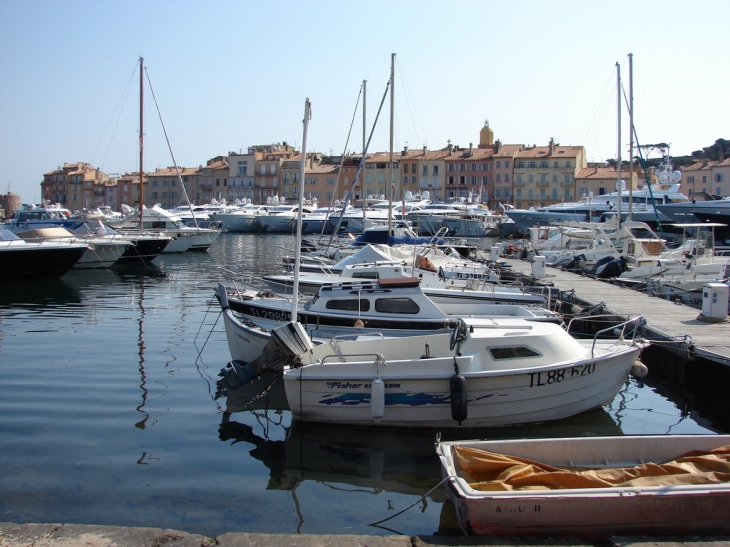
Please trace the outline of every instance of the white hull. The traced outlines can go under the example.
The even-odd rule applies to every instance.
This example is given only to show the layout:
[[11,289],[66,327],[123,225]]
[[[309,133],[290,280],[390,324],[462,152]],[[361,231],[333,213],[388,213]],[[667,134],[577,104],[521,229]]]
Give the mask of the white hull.
[[730,533],[728,510],[730,506],[730,487],[729,483],[687,485],[596,488],[571,488],[544,490],[485,491],[473,489],[453,452],[454,445],[524,458],[561,468],[578,467],[587,468],[630,467],[648,462],[663,463],[695,450],[707,451],[730,443],[730,436],[710,435],[665,435],[667,436],[598,437],[496,441],[460,441],[438,443],[437,448],[444,478],[448,478],[445,488],[454,505],[459,524],[465,534],[486,536],[567,535],[598,539],[610,536],[703,533]]
[[108,268],[117,262],[130,246],[130,244],[119,242],[105,242],[97,243],[89,242],[89,249],[74,266],[74,269]]
[[[398,360],[390,357],[395,352],[383,346],[385,341],[371,341],[368,346],[362,345],[358,356],[341,354],[333,347],[331,359],[284,371],[285,388],[294,419],[309,422],[406,427],[452,428],[457,424],[452,417],[450,381],[454,374],[456,364],[466,380],[468,416],[461,424],[465,427],[489,427],[541,422],[569,417],[601,406],[611,401],[620,390],[639,355],[639,348],[627,345],[609,355],[597,349],[593,359],[587,351],[583,357],[555,363],[518,369],[490,369],[478,363],[479,355],[464,355],[456,358],[439,348],[438,334],[427,337],[410,337],[407,342],[412,352],[447,356]],[[371,386],[377,374],[385,387],[385,408],[383,417],[375,421],[371,404]],[[376,368],[375,352],[386,356],[386,363]],[[488,345],[505,343],[495,340],[481,340]],[[317,346],[317,358],[321,358],[323,346]]]

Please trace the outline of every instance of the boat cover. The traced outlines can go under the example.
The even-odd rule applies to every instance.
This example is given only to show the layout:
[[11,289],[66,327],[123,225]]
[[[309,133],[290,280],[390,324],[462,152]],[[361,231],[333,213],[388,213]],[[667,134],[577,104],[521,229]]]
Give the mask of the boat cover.
[[540,490],[589,488],[635,487],[730,483],[730,445],[719,447],[707,452],[701,451],[690,452],[664,463],[649,462],[632,467],[583,468],[555,467],[528,459],[471,448],[453,445],[454,455],[468,476],[464,477],[473,489],[485,491]]

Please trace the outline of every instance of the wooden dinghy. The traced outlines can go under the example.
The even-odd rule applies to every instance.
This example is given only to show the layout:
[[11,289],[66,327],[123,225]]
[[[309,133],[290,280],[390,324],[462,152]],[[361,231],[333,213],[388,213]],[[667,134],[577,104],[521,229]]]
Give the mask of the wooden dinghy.
[[649,535],[730,533],[730,435],[664,435],[654,436],[592,437],[553,439],[439,442],[437,446],[447,493],[454,504],[460,526],[467,535],[568,535],[592,539],[621,534],[638,534]]

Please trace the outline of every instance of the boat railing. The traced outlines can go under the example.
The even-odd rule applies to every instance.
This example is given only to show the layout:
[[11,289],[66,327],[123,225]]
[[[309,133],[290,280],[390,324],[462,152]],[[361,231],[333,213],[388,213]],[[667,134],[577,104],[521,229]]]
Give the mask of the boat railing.
[[234,288],[241,297],[246,290],[254,290],[258,292],[271,292],[265,281],[261,278],[249,274],[245,274],[233,271],[224,267],[217,267],[220,274],[232,283]]
[[[623,322],[600,330],[595,333],[593,337],[593,342],[591,348],[591,357],[593,357],[596,343],[601,335],[610,332],[614,334],[619,342],[625,340],[630,336],[630,339],[633,343],[639,330],[645,324],[645,319],[643,315],[638,316]],[[581,318],[576,317],[570,321],[566,330],[570,332],[571,323],[577,319],[586,319],[585,317]],[[591,321],[602,316],[590,316]]]

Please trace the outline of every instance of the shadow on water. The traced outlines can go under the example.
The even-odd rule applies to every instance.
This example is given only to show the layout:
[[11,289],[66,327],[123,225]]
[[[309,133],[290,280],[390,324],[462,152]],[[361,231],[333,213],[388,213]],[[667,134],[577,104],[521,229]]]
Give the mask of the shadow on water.
[[[607,411],[600,409],[555,422],[510,428],[458,428],[440,430],[430,429],[335,426],[291,422],[281,377],[272,376],[235,390],[228,390],[223,417],[219,427],[219,439],[234,445],[241,443],[252,445],[249,455],[263,463],[269,472],[267,490],[289,490],[296,501],[295,492],[302,483],[313,481],[333,490],[365,493],[375,495],[399,494],[423,497],[421,504],[435,503],[443,504],[438,534],[461,535],[442,487],[435,488],[442,480],[440,463],[435,450],[437,434],[444,440],[484,438],[497,439],[584,436],[616,436],[624,434]],[[264,433],[258,434],[250,423],[260,424]],[[298,505],[297,513],[303,521],[304,512]],[[263,390],[267,391],[262,397],[256,397]],[[256,416],[252,423],[247,414]],[[236,413],[242,417],[236,421]]]
[[11,308],[15,307],[26,308],[46,308],[82,305],[82,293],[75,285],[68,283],[62,279],[31,279],[29,280],[14,280],[4,282],[0,290],[0,308]]

